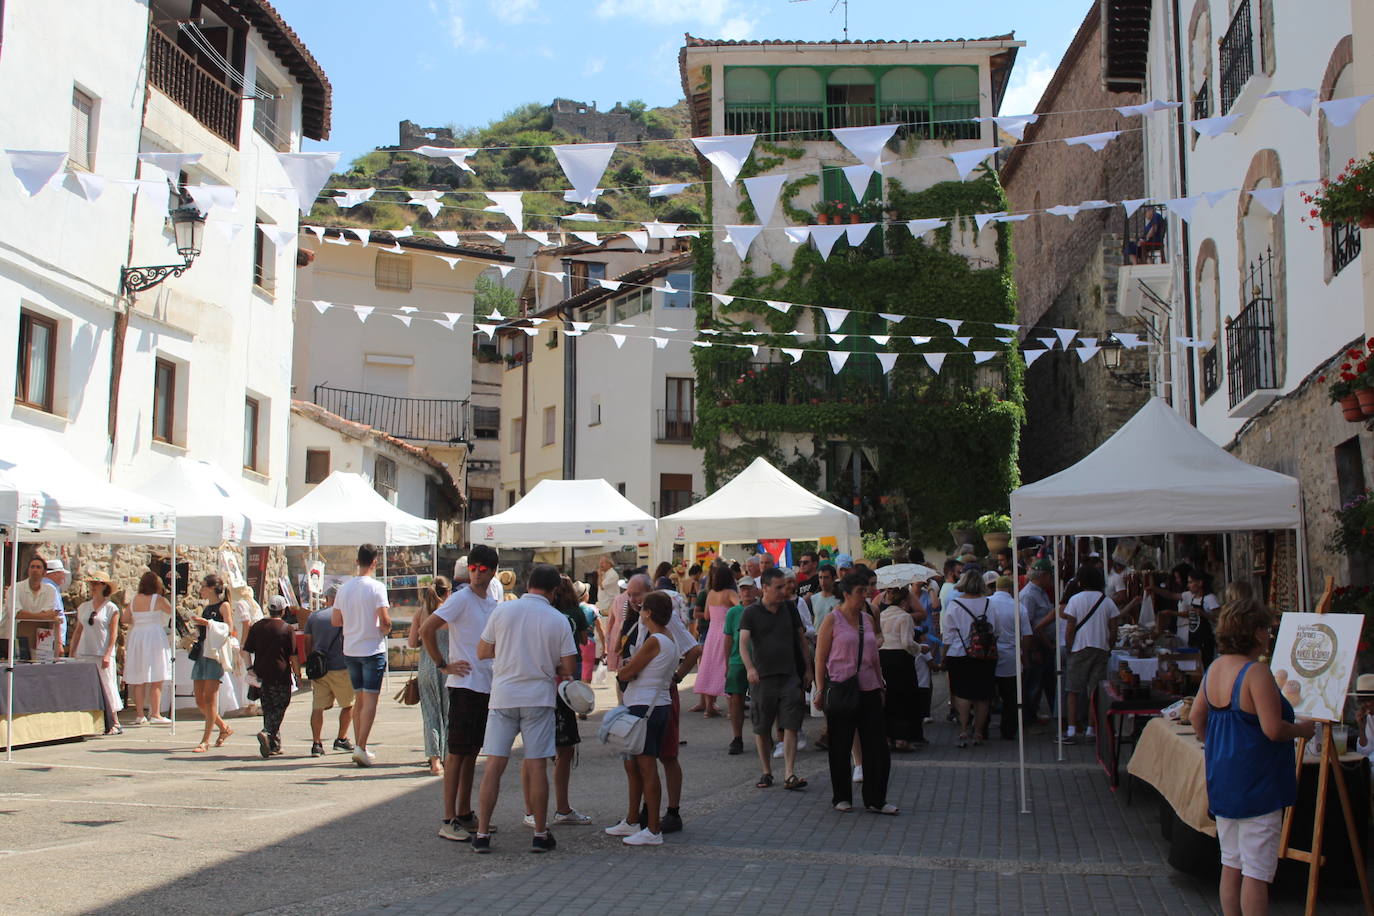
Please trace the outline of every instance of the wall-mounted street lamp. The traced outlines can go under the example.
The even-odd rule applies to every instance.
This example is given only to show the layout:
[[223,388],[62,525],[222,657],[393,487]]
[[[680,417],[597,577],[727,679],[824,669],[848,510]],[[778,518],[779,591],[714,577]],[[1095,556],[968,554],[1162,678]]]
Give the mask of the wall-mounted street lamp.
[[169,277],[179,276],[190,267],[195,258],[200,254],[206,217],[193,205],[185,205],[172,210],[170,214],[177,252],[184,260],[183,264],[140,267],[121,267],[121,292],[126,295],[154,287]]
[[1109,333],[1107,337],[1100,342],[1101,351],[1105,367],[1112,378],[1140,389],[1149,390],[1153,387],[1148,372],[1126,372],[1120,371],[1123,352],[1125,348],[1123,342],[1114,335]]

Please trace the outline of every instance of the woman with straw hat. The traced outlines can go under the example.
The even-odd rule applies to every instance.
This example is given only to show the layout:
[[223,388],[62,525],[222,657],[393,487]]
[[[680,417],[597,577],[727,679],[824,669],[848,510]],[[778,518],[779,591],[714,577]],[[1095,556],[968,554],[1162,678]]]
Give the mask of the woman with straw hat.
[[[113,583],[104,572],[94,571],[85,576],[91,598],[80,605],[77,614],[77,626],[71,648],[71,656],[94,661],[100,666],[101,684],[111,713],[116,714],[124,707],[119,693],[115,655],[118,638],[120,610],[112,601]],[[122,730],[116,720],[114,725],[106,731],[107,735],[121,734]]]

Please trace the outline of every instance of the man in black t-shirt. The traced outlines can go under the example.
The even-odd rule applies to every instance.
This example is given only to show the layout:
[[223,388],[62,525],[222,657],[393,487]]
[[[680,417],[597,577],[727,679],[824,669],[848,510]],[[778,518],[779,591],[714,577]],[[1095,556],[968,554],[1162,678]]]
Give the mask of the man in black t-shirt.
[[757,785],[765,788],[773,784],[770,734],[775,718],[784,735],[785,788],[803,789],[807,782],[794,774],[797,738],[805,713],[805,691],[811,684],[812,654],[797,607],[785,599],[784,574],[778,568],[769,568],[761,576],[761,600],[744,610],[740,624],[740,649],[751,690],[751,717],[756,746],[763,773]]
[[797,594],[799,598],[807,598],[818,588],[817,569],[819,560],[817,552],[807,551],[800,555],[796,574]]

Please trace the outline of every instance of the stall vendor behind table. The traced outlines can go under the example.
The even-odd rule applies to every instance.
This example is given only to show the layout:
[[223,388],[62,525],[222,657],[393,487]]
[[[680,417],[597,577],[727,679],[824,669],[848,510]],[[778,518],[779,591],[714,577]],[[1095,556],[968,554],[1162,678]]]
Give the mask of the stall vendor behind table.
[[[60,596],[55,585],[47,580],[48,562],[36,554],[28,563],[26,580],[15,584],[5,593],[4,606],[0,611],[1,638],[8,639],[10,628],[9,614],[12,599],[16,608],[16,619],[20,626],[17,632],[22,636],[31,636],[36,628],[51,631],[58,635],[54,638],[53,656],[60,656],[62,650],[59,626],[62,616]],[[37,643],[35,638],[31,643],[34,658],[38,658]]]

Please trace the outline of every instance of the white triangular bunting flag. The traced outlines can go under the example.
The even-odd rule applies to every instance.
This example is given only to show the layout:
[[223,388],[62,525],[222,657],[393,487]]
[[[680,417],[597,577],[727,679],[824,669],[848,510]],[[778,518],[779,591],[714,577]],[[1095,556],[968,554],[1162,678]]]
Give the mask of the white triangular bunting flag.
[[1008,323],[994,322],[994,326],[995,326],[1013,335],[1019,332],[1020,327],[1018,324]]
[[975,364],[979,364],[987,361],[996,355],[996,351],[973,351],[972,355],[973,355]]
[[856,200],[863,200],[866,194],[871,176],[875,174],[875,169],[864,162],[857,165],[846,166],[841,169],[853,193]]
[[597,233],[585,231],[572,231],[570,234],[575,238],[591,246],[600,246],[601,242]]
[[929,232],[936,229],[942,228],[947,224],[947,220],[935,218],[926,218],[907,221],[906,225],[914,237],[919,239]]
[[366,229],[350,228],[346,231],[353,233],[363,245],[367,245],[370,239],[371,230]]
[[954,164],[961,180],[966,180],[969,174],[981,163],[990,156],[997,152],[997,148],[983,148],[946,154]]
[[1114,332],[1114,336],[1120,341],[1125,349],[1133,349],[1142,345],[1141,338],[1139,334],[1124,332]]
[[392,315],[406,327],[410,327],[412,321],[412,317],[408,315]]
[[978,231],[982,231],[988,223],[997,221],[1001,217],[1006,215],[1005,211],[1000,212],[975,214],[974,218]]
[[[889,124],[863,127],[836,128],[831,131],[835,139],[872,171],[880,170],[883,149],[894,134],[899,125]],[[856,196],[862,197],[861,193],[856,191]]]
[[1123,117],[1140,116],[1163,110],[1176,109],[1182,107],[1182,103],[1174,101],[1163,101],[1155,99],[1142,104],[1116,107],[1116,109]]
[[[337,236],[326,235],[323,239],[323,243],[337,245],[346,246],[351,245],[343,231],[345,230],[340,230]],[[237,226],[240,224],[222,223],[218,221],[211,221],[214,225],[233,225]]]
[[798,362],[802,356],[804,351],[802,349],[794,348],[780,348],[780,352],[786,354],[791,359],[792,363]]
[[31,198],[49,185],[61,173],[67,158],[66,152],[5,149],[12,171],[27,195]]
[[810,237],[823,260],[827,260],[836,242],[846,233],[846,226],[818,225],[810,227]]
[[953,338],[963,347],[967,348],[972,340],[972,336],[957,336]]
[[1367,94],[1348,98],[1335,99],[1319,103],[1318,107],[1321,112],[1325,114],[1330,124],[1339,127],[1347,126],[1353,121],[1360,108],[1373,99],[1374,95]]
[[832,373],[839,374],[848,360],[851,354],[847,351],[828,351],[827,353],[832,369]]
[[846,309],[827,307],[820,308],[826,319],[829,330],[833,332],[838,330],[850,313],[850,310]]
[[518,231],[523,232],[523,197],[522,192],[505,192],[487,191],[483,194],[493,201],[493,206],[484,208],[488,211],[502,213],[510,219]]
[[622,349],[627,335],[611,333],[609,336],[613,341],[618,349]]
[[370,306],[356,305],[352,307],[355,314],[359,319],[361,323],[365,323],[367,319],[374,311],[374,307]]
[[689,183],[677,183],[673,184],[666,184],[650,185],[649,193],[649,197],[654,198],[672,196],[681,193],[691,186]]
[[794,244],[804,244],[810,236],[813,226],[802,226],[800,227],[785,227],[784,230],[785,235],[789,241]]
[[891,372],[894,367],[899,354],[895,353],[876,353],[875,355],[879,362],[885,375]]
[[497,309],[493,308],[492,312],[488,315],[486,317],[488,321],[501,321],[505,316]]
[[627,238],[636,246],[641,253],[646,252],[648,241],[648,232],[641,230],[637,231],[629,231],[621,233]]
[[472,148],[456,148],[431,146],[427,145],[415,148],[412,152],[432,158],[447,158],[456,166],[469,173],[475,174],[474,169],[465,161],[479,150]]
[[957,335],[964,321],[960,319],[937,318],[936,320],[948,326],[953,334]]
[[508,238],[508,233],[495,231],[487,231],[483,233],[496,241],[500,244],[504,245]]
[[547,247],[552,244],[549,232],[537,231],[528,231],[523,233],[529,238],[535,241],[540,247]]
[[345,209],[357,206],[371,199],[376,192],[376,188],[364,188],[360,189],[334,189],[337,195],[330,199],[339,207]]
[[856,247],[862,244],[868,237],[872,230],[876,227],[877,223],[858,223],[845,226],[846,240],[850,246]]
[[692,346],[702,348],[709,348],[713,346],[713,344],[707,341],[692,341]]
[[554,279],[561,283],[566,276],[566,273],[562,271],[548,271],[540,270],[539,273]]
[[1023,350],[1022,353],[1026,367],[1030,366],[1043,355],[1049,351],[1045,349],[1033,349],[1031,350]]
[[330,308],[332,304],[330,302],[323,300],[312,300],[312,303],[319,313],[322,314]]
[[910,339],[913,345],[920,346],[924,345],[930,342],[932,338],[928,336],[910,336]]
[[734,300],[733,296],[721,293],[713,292],[709,294],[722,306],[729,306]]
[[1129,218],[1144,204],[1148,202],[1151,198],[1140,198],[1138,199],[1128,199],[1121,202],[1125,211],[1125,215]]
[[769,225],[787,175],[783,174],[753,176],[742,181],[755,211],[758,223],[762,225]]
[[1067,350],[1074,338],[1078,333],[1077,329],[1052,328],[1059,341],[1061,348]]
[[577,321],[570,321],[570,323],[576,331],[580,333],[588,330],[592,327],[592,322],[581,321]]
[[616,149],[616,143],[559,144],[552,147],[555,156],[579,197],[579,202],[588,204],[593,201],[596,187]]
[[1236,187],[1201,193],[1209,207],[1215,207],[1217,203],[1233,192],[1238,191]]
[[459,237],[456,231],[448,230],[434,230],[433,233],[442,243],[450,247],[458,247],[459,243]]
[[407,204],[421,206],[430,214],[431,218],[436,217],[442,206],[440,200],[444,192],[430,190],[426,191],[411,191]]
[[[199,162],[202,157],[201,153],[146,152],[138,154],[139,161],[150,165],[163,172],[167,180],[175,185],[180,183],[180,173],[188,166]],[[334,152],[333,157],[337,160],[338,154]],[[329,154],[312,154],[316,155],[331,155]],[[309,199],[313,201],[313,194]],[[301,194],[298,187],[297,193]]]
[[1312,105],[1317,99],[1319,94],[1317,90],[1309,88],[1302,88],[1289,90],[1276,90],[1265,94],[1262,98],[1277,98],[1306,115],[1310,115]]
[[947,354],[943,353],[934,353],[928,352],[922,354],[926,362],[935,373],[939,373]]
[[[69,174],[76,180],[81,197],[89,202],[95,202],[103,193],[107,184],[106,178],[83,171],[74,171]],[[208,208],[201,210],[208,213]]]
[[726,229],[729,242],[734,246],[741,260],[747,259],[749,249],[753,241],[763,229],[762,225],[726,225]]
[[500,264],[502,265],[497,265],[497,269],[500,273],[503,280],[508,277],[511,271],[515,269],[514,265]]
[[1066,217],[1072,221],[1081,210],[1081,207],[1074,205],[1057,205],[1045,209],[1045,213],[1050,215]]
[[657,349],[665,349],[669,341],[669,338],[651,335],[649,339],[650,339],[654,342]]
[[498,325],[485,323],[475,323],[475,329],[487,335],[489,339],[493,338]]
[[1197,196],[1182,198],[1175,198],[1164,201],[1168,211],[1176,214],[1185,222],[1191,222],[1194,211],[1199,201]]
[[904,320],[907,316],[889,313],[879,313],[880,318],[891,323],[898,323]]
[[1189,121],[1189,126],[1199,134],[1209,138],[1213,138],[1229,130],[1241,116],[1241,112],[1235,112],[1222,116],[1217,116]]
[[[1030,114],[1028,115],[1000,116],[990,118],[999,129],[1019,140],[1024,139],[1025,128],[1039,120],[1039,114]],[[979,118],[974,120],[981,121],[986,119]]]
[[600,278],[597,278],[595,282],[602,288],[613,292],[618,290],[622,286],[622,281],[609,280]]
[[1085,363],[1093,357],[1100,350],[1100,346],[1094,344],[1092,345],[1082,345],[1074,351],[1079,357],[1081,362]]
[[321,226],[311,226],[307,225],[302,227],[307,231],[315,235],[319,241],[323,241],[325,236],[326,228]]
[[741,168],[750,154],[756,138],[754,134],[693,138],[692,142],[705,159],[714,164],[727,184],[732,186]]
[[1067,145],[1085,145],[1096,151],[1101,151],[1114,139],[1121,134],[1121,131],[1108,131],[1097,133],[1067,138],[1062,141]]
[[842,342],[850,335],[839,333],[832,333],[827,335],[830,340],[837,345],[844,343]]
[[414,235],[412,227],[408,225],[402,229],[388,230],[393,240],[401,240],[399,239],[410,237]]
[[1283,206],[1285,188],[1281,187],[1277,188],[1253,189],[1249,192],[1251,198],[1259,203],[1272,215],[1277,215]]
[[340,156],[339,152],[313,152],[309,153],[277,153],[278,160],[292,186],[296,192],[300,212],[309,213],[316,199],[329,177],[333,172]]
[[890,335],[869,335],[874,342],[881,346],[887,346],[891,339]]
[[764,300],[765,305],[777,311],[785,314],[789,312],[792,306],[792,303],[770,300]]

